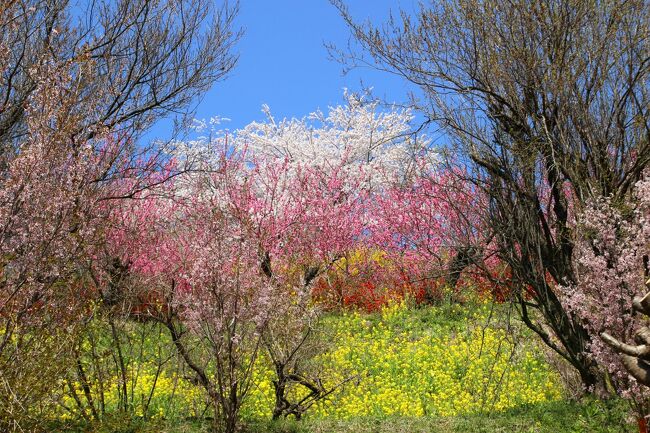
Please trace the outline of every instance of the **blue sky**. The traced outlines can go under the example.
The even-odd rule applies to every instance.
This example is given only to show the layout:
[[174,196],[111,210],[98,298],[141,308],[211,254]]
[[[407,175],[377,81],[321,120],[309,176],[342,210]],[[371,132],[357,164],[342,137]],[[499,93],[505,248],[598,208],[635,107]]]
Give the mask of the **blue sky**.
[[[341,65],[329,60],[324,43],[331,42],[343,47],[347,44],[349,32],[338,12],[327,0],[241,0],[241,10],[236,24],[244,28],[245,33],[236,48],[240,58],[236,67],[227,79],[214,85],[199,102],[196,113],[196,118],[224,117],[232,120],[221,125],[226,129],[235,130],[255,120],[263,120],[261,110],[262,104],[268,104],[276,118],[291,117],[301,117],[319,108],[324,111],[330,106],[342,103],[343,87],[356,91],[362,88],[361,84],[373,87],[373,93],[390,101],[404,101],[409,87],[397,77],[368,68],[357,69],[343,76]],[[371,19],[375,22],[385,21],[391,8],[396,13],[399,7],[413,10],[416,0],[348,0],[348,4],[353,15],[358,19]],[[169,133],[168,122],[159,122],[145,138],[166,138]]]

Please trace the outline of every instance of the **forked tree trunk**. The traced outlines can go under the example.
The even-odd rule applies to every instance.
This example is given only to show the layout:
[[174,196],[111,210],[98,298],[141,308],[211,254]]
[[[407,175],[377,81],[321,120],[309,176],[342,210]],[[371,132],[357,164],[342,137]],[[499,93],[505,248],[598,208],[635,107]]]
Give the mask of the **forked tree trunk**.
[[[634,337],[635,341],[638,345],[627,344],[618,340],[607,333],[601,333],[602,340],[616,351],[620,356],[623,364],[628,373],[632,376],[640,383],[646,386],[650,387],[650,327],[646,326],[641,328],[636,332]],[[650,291],[642,297],[638,297],[633,300],[633,310],[650,317]],[[638,423],[639,433],[649,433],[646,417],[638,417]],[[650,289],[650,278],[645,282],[646,288]],[[646,277],[648,276],[646,264]],[[645,259],[643,263],[647,263]]]

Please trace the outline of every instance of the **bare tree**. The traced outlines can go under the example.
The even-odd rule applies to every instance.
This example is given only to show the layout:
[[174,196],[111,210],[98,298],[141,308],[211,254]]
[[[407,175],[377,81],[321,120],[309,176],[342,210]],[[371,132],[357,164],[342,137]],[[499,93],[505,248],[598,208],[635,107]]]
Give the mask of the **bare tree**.
[[411,102],[426,115],[426,122],[439,126],[449,141],[456,159],[467,163],[474,181],[489,198],[483,217],[500,259],[512,270],[514,298],[524,322],[578,370],[585,385],[595,385],[599,380],[593,364],[584,354],[588,336],[579,322],[567,313],[555,288],[557,284],[571,285],[575,280],[571,264],[573,249],[573,214],[591,197],[603,195],[618,200],[626,196],[650,160],[650,2],[643,0],[622,1],[552,0],[535,1],[461,0],[441,0],[422,5],[416,13],[403,12],[382,26],[355,22],[342,0],[333,0],[362,50],[330,51],[349,65],[369,64],[399,75],[418,87],[420,92]]
[[70,95],[79,122],[76,140],[88,139],[103,129],[116,129],[136,135],[141,133],[157,119],[184,110],[216,81],[226,76],[238,60],[232,49],[241,33],[233,29],[233,20],[238,10],[238,3],[218,5],[209,0],[127,0],[109,1],[81,0],[74,2],[67,0],[29,0],[13,1],[3,0],[0,6],[0,45],[2,49],[0,84],[0,140],[4,153],[25,134],[25,107],[36,85],[35,67],[46,62],[61,64],[72,79]]

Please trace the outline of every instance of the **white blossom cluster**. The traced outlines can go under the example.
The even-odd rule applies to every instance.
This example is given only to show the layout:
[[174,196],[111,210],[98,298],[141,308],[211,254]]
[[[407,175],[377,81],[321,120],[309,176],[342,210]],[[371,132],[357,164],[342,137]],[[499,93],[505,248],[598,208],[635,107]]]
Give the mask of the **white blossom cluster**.
[[412,125],[413,115],[409,109],[385,108],[376,100],[371,100],[365,96],[345,91],[345,104],[329,108],[328,114],[316,110],[305,117],[277,120],[267,105],[263,106],[266,121],[256,121],[233,133],[227,133],[220,129],[223,118],[213,118],[208,121],[195,121],[194,130],[201,135],[191,140],[175,143],[175,158],[186,163],[190,162],[196,167],[218,167],[225,146],[234,151],[246,150],[251,158],[285,160],[295,167],[317,167],[324,170],[343,167],[361,169],[376,182],[405,176],[415,169],[415,159],[425,154],[430,154],[430,141],[426,136],[414,134]]
[[262,109],[266,115],[266,122],[253,122],[237,132],[237,140],[249,147],[254,154],[270,157],[285,158],[295,165],[310,165],[325,168],[343,165],[362,167],[370,174],[389,176],[402,175],[413,167],[414,158],[427,150],[430,143],[426,137],[416,137],[412,132],[413,114],[408,110],[399,110],[393,107],[389,110],[383,110],[379,102],[345,91],[346,104],[330,108],[326,116],[322,111],[316,111],[301,119],[290,119],[276,120],[267,105]]

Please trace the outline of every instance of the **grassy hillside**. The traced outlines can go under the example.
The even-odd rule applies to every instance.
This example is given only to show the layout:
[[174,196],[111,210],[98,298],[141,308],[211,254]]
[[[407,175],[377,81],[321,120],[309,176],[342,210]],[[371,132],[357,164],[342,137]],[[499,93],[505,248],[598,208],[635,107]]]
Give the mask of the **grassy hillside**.
[[[506,307],[487,303],[460,306],[453,304],[423,308],[410,307],[404,302],[385,307],[380,313],[368,314],[353,312],[326,315],[318,335],[324,342],[326,350],[314,360],[327,387],[350,377],[355,378],[307,411],[302,421],[288,420],[270,421],[273,404],[272,371],[266,357],[260,357],[254,372],[255,382],[241,413],[247,431],[256,432],[443,432],[609,432],[634,431],[626,422],[626,407],[621,401],[576,403],[566,400],[559,377],[548,365],[536,339],[516,321],[508,319]],[[145,341],[144,351],[131,353],[131,364],[138,368],[129,384],[135,413],[129,417],[111,415],[101,424],[75,421],[71,411],[55,411],[50,429],[62,432],[201,432],[209,429],[202,390],[189,383],[181,363],[171,357],[160,369],[153,359],[161,356],[160,347],[169,347],[165,333],[155,329],[144,332],[142,327],[151,325],[135,324],[128,332],[136,340]],[[104,402],[108,413],[117,413],[118,378],[104,378],[111,388],[104,390]],[[68,392],[60,400],[69,408],[75,408],[73,399]],[[297,386],[291,392],[295,398],[306,391]]]

